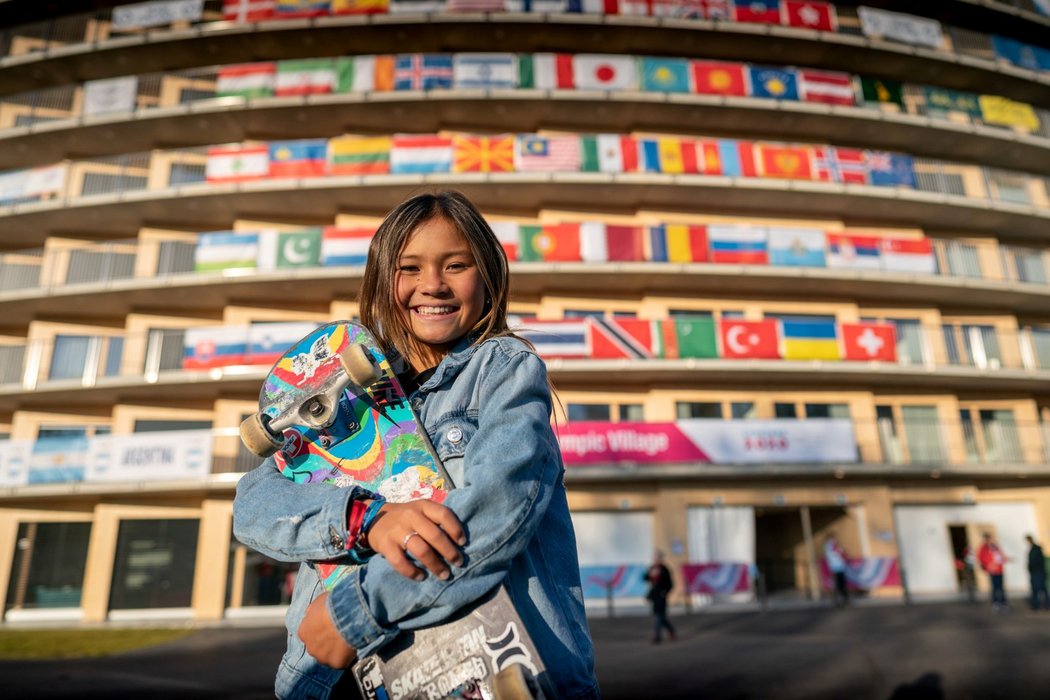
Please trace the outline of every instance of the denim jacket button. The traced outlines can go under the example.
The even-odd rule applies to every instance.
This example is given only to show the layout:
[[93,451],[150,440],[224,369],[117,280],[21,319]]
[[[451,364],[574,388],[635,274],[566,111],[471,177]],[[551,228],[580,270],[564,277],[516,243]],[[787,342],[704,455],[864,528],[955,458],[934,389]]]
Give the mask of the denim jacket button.
[[457,426],[453,426],[446,434],[446,438],[453,444],[457,444],[461,442],[463,438],[463,431]]

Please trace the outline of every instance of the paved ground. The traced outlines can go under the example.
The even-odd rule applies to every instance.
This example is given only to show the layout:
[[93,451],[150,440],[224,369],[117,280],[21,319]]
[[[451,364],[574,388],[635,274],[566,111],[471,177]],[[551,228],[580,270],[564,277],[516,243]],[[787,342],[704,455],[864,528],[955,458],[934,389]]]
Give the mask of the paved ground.
[[[819,608],[757,612],[718,612],[673,617],[679,633],[676,642],[652,645],[648,618],[592,619],[592,632],[596,642],[598,675],[606,700],[662,699],[771,698],[818,700],[826,698],[896,700],[1049,698],[1050,694],[1050,614],[1017,609],[1009,615],[996,615],[983,604],[929,604],[912,606],[868,606],[838,610]],[[54,698],[172,699],[237,698],[242,700],[271,697],[271,676],[283,644],[283,630],[267,628],[206,628],[184,639],[158,647],[94,661],[0,662],[0,696],[14,700]]]

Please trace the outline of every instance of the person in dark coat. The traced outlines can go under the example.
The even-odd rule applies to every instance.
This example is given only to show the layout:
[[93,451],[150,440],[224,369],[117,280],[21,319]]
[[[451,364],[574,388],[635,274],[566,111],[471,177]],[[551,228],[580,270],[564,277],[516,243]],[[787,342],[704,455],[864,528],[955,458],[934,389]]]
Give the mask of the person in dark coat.
[[666,629],[670,640],[674,641],[676,637],[674,628],[667,618],[667,598],[673,587],[673,583],[670,571],[663,561],[663,552],[656,549],[653,562],[646,574],[646,579],[649,585],[647,597],[651,602],[654,618],[654,632],[653,643],[660,643],[662,639],[662,632]]
[[1026,539],[1029,545],[1028,560],[1028,566],[1031,588],[1031,598],[1030,605],[1033,610],[1044,609],[1050,609],[1050,594],[1048,594],[1046,578],[1046,567],[1044,553],[1040,545],[1035,542],[1032,536],[1028,535]]

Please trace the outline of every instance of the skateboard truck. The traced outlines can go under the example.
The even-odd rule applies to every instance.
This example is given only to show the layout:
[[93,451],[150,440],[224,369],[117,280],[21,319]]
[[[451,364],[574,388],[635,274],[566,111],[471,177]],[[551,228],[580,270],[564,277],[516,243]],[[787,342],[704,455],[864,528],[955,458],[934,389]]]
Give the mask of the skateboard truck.
[[339,398],[350,382],[363,389],[360,393],[383,378],[382,370],[375,365],[367,350],[361,345],[351,344],[341,350],[338,357],[342,371],[337,379],[300,403],[297,409],[293,406],[276,417],[260,412],[253,413],[240,424],[240,436],[243,443],[251,452],[263,458],[268,457],[280,450],[284,443],[284,431],[293,425],[302,425],[320,431],[332,425],[338,415]]

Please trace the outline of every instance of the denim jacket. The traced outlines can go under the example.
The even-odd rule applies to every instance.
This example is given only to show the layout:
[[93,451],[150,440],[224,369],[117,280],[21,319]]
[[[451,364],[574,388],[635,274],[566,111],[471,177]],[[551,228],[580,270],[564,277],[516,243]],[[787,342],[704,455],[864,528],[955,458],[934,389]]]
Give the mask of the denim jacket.
[[[421,582],[402,577],[380,555],[341,580],[328,596],[328,610],[340,634],[363,658],[394,638],[401,631],[434,625],[503,581],[544,661],[551,683],[565,700],[599,698],[593,667],[593,649],[584,611],[575,539],[563,483],[564,467],[550,423],[551,401],[544,364],[523,342],[507,336],[472,345],[464,340],[445,357],[433,374],[409,398],[455,486],[444,502],[462,521],[468,536],[463,564],[445,582],[429,574]],[[234,534],[241,542],[281,561],[319,561],[345,555],[347,505],[351,491],[326,484],[295,484],[281,476],[271,458],[239,481],[234,507]],[[301,566],[287,615],[288,647],[277,673],[276,692],[282,698],[326,698],[343,672],[323,666],[308,655],[296,632],[308,605],[323,590],[313,568]]]

